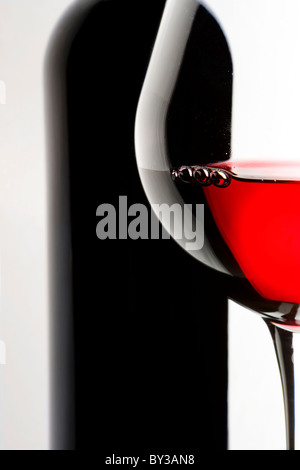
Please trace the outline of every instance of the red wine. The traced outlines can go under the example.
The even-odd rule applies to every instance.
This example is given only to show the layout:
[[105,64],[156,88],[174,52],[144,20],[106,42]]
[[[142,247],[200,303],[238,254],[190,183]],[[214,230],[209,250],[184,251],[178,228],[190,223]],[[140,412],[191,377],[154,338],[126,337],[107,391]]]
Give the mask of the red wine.
[[227,187],[221,188],[211,184],[203,189],[210,210],[220,233],[245,276],[254,288],[263,298],[283,302],[300,303],[300,284],[299,280],[300,266],[300,164],[277,164],[264,163],[255,164],[251,163],[237,164],[227,162],[216,165],[218,169],[224,170],[231,178],[230,183]]
[[191,255],[203,264],[213,269],[228,297],[260,314],[265,318],[295,327],[300,325],[299,313],[300,295],[297,278],[300,267],[300,203],[300,164],[287,165],[254,163],[237,164],[226,162],[204,166],[183,166],[172,170],[172,179],[168,170],[158,171],[139,168],[144,188],[152,205],[165,204],[193,205],[204,204],[204,222],[205,236],[204,245],[199,251],[189,251],[184,240],[175,239]]

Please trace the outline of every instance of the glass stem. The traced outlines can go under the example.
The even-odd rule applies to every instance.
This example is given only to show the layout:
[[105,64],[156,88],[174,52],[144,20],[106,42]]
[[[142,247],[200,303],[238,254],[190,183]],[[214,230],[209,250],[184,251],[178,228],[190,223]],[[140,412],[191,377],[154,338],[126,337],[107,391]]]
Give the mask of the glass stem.
[[286,450],[300,450],[300,410],[298,400],[300,389],[300,332],[289,331],[268,321],[267,324],[271,333],[277,357],[282,382],[285,414],[286,428]]

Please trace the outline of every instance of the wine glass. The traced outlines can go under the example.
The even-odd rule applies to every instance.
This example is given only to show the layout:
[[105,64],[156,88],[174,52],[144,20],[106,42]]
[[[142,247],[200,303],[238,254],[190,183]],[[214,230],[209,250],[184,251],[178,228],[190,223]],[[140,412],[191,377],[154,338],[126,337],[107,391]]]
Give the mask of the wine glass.
[[[299,62],[300,38],[300,6],[298,0],[288,0],[284,6],[277,0],[254,0],[242,2],[238,0],[167,0],[165,9],[146,76],[137,111],[135,140],[137,160],[141,180],[150,203],[165,228],[183,248],[202,263],[224,274],[228,281],[228,297],[258,313],[269,328],[275,348],[282,382],[285,408],[287,450],[300,449],[300,415],[296,403],[296,386],[300,376],[300,326],[298,273],[300,266],[300,158],[298,138],[300,123],[300,66]],[[204,245],[191,244],[191,231],[182,230],[181,236],[176,236],[176,223],[185,223],[178,214],[182,214],[187,206],[192,208],[193,225],[204,233]],[[174,213],[173,223],[162,216],[162,204],[183,209]],[[204,220],[201,212],[195,209],[204,205]]]

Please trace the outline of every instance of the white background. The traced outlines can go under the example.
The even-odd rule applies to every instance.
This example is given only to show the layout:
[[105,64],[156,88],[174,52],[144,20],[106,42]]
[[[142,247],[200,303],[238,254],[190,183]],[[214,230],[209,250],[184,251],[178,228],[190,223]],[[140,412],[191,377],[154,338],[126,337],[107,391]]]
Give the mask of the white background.
[[44,65],[46,48],[55,25],[71,0],[1,0],[0,5],[0,79],[6,83],[6,104],[0,104],[0,340],[6,343],[6,365],[0,365],[0,449],[10,450],[45,449],[49,448],[49,330],[48,325],[49,317],[47,239],[46,155],[44,93]]

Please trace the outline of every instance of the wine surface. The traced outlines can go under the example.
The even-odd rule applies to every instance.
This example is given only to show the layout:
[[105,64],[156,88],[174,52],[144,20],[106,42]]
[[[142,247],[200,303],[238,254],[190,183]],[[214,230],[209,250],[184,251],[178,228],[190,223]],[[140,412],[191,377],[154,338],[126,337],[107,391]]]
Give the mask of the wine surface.
[[250,163],[237,164],[227,162],[211,166],[225,171],[230,176],[230,184],[222,188],[212,184],[203,188],[206,199],[215,222],[224,240],[245,276],[258,293],[264,298],[277,301],[296,303],[300,303],[300,284],[299,280],[300,264],[300,165],[295,163],[286,164],[274,163]]

